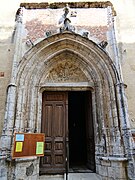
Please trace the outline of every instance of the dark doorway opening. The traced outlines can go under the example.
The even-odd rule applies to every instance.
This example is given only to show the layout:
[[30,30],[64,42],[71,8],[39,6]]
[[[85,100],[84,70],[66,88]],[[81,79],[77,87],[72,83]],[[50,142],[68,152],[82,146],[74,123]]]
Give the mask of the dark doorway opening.
[[[92,173],[95,169],[95,159],[94,140],[93,127],[91,105],[91,92],[85,91],[73,91],[68,93],[68,116],[69,136],[69,171],[77,172],[92,171]],[[93,154],[89,154],[91,153],[89,149],[90,145],[93,149]],[[93,160],[94,166],[91,166],[91,163],[90,165],[92,158]],[[93,139],[91,143],[90,139]]]

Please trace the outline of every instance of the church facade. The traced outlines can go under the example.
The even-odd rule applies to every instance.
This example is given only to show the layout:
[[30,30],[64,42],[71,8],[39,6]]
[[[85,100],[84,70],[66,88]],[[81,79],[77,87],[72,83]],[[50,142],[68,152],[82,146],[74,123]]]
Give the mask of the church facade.
[[[130,107],[131,100],[127,100],[129,94],[128,87],[125,83],[124,78],[126,75],[122,73],[123,53],[126,53],[126,49],[122,50],[123,46],[118,42],[116,37],[118,29],[116,27],[115,20],[117,13],[112,2],[100,2],[92,2],[50,3],[21,3],[15,15],[15,25],[11,39],[12,48],[8,49],[8,53],[10,53],[11,65],[9,76],[9,82],[6,88],[4,117],[2,123],[0,153],[0,178],[5,179],[39,179],[48,175],[52,176],[58,174],[63,175],[72,172],[84,172],[96,173],[100,179],[135,179],[134,149],[134,119],[131,121],[129,117],[134,116]],[[14,143],[14,132],[21,133],[45,133],[45,155],[42,157],[29,157],[12,159],[12,151]],[[1,71],[1,77],[4,77],[4,72]]]

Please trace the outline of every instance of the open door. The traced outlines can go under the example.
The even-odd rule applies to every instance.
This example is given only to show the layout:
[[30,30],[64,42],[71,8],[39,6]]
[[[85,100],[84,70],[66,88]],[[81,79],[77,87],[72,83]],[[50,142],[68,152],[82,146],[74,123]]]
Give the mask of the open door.
[[43,174],[62,174],[66,171],[66,167],[65,158],[66,160],[65,142],[67,127],[66,128],[67,116],[67,104],[66,106],[67,98],[67,93],[65,92],[44,92],[43,95],[42,117],[42,127],[41,129],[44,134],[45,132],[45,156],[40,159],[40,175]]

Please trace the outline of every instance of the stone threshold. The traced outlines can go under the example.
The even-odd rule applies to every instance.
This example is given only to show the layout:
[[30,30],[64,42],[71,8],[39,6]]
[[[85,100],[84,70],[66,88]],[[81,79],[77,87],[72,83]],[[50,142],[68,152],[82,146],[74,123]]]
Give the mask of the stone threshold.
[[62,175],[44,175],[39,177],[39,180],[101,180],[101,177],[95,173],[68,173],[68,175],[66,179],[66,174]]

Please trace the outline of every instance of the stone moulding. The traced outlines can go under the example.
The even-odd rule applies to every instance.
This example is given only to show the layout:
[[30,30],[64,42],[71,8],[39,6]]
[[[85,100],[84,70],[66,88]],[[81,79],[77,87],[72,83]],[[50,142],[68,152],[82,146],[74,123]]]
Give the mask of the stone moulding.
[[[118,161],[122,162],[123,161],[127,161],[128,159],[127,158],[119,157],[99,157],[100,160],[111,161]],[[97,156],[97,158],[98,158],[98,157]]]
[[26,162],[33,161],[38,159],[38,157],[27,157],[23,158],[18,158],[14,160],[17,162]]
[[41,92],[46,91],[62,91],[60,90],[65,91],[92,91],[93,93],[94,89],[94,84],[92,82],[86,83],[88,82],[82,82],[78,83],[49,83],[43,84],[39,86],[40,88],[40,90]]
[[21,2],[20,7],[23,7],[27,9],[43,9],[50,8],[55,9],[60,8],[64,8],[66,5],[68,3],[69,7],[72,8],[107,8],[109,5],[112,9],[113,15],[116,16],[116,12],[113,5],[110,1],[100,2],[96,2],[95,0],[95,2],[63,2],[47,3],[22,3]]

